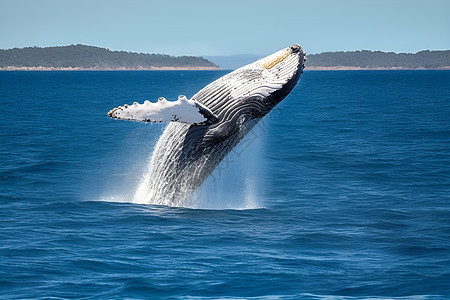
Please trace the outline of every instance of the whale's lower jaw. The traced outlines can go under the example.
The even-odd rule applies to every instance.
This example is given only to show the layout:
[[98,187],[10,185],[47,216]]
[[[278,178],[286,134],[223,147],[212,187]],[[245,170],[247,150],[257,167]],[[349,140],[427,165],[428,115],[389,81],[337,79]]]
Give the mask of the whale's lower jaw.
[[[155,148],[153,155],[149,181],[142,184],[147,184],[146,203],[171,206],[189,206],[192,204],[187,202],[188,197],[204,182],[217,166],[244,137],[252,129],[259,119],[255,119],[242,124],[238,131],[220,142],[217,142],[207,147],[200,145],[198,139],[202,134],[191,130],[197,126],[180,123],[170,123],[159,140]],[[198,138],[194,136],[198,134]]]

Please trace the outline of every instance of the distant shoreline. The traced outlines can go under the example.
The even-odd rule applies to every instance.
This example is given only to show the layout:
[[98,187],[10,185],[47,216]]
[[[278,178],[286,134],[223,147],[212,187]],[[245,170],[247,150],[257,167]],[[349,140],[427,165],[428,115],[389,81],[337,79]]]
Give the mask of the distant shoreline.
[[[72,67],[17,67],[9,66],[7,67],[0,67],[0,71],[71,71],[144,71],[216,71],[225,70],[218,67],[148,67],[134,68],[130,67],[128,68],[124,67],[118,68],[102,68],[96,67],[92,68]],[[385,71],[394,70],[450,70],[450,66],[446,66],[437,68],[421,68],[387,67],[376,67],[368,68],[345,66],[322,67],[316,66],[308,66],[303,70],[308,71],[355,71],[376,70]],[[233,71],[232,69],[224,69],[226,70]]]
[[353,71],[374,70],[450,70],[450,66],[437,67],[431,68],[423,68],[425,67],[417,68],[395,67],[373,67],[365,68],[361,67],[343,66],[333,66],[329,67],[315,66],[306,66],[304,70],[307,71],[333,71],[346,70]]
[[194,67],[137,67],[139,68],[131,67],[109,68],[103,68],[95,67],[91,68],[75,67],[44,67],[40,66],[34,67],[23,67],[10,66],[6,67],[0,67],[0,71],[168,71],[175,70],[179,71],[202,70],[222,70],[221,68],[217,67],[198,66]]
[[[138,53],[122,51],[113,51],[103,48],[78,44],[78,45],[47,47],[34,47],[16,48],[4,50],[0,49],[0,71],[135,71],[174,70],[178,71],[199,70],[232,70],[251,63],[260,58],[258,55],[218,56],[197,57],[193,56],[172,56],[161,54]],[[307,55],[306,71],[361,70],[450,70],[450,50],[425,50],[414,53],[400,53],[364,50],[348,51],[328,52]]]
[[34,47],[16,48],[4,50],[0,49],[0,70],[9,71],[108,71],[131,70],[135,71],[142,70],[219,70],[220,67],[209,61],[201,57],[189,56],[172,56],[161,54],[138,53],[122,51],[113,51],[103,48],[78,44],[76,45],[49,47]]

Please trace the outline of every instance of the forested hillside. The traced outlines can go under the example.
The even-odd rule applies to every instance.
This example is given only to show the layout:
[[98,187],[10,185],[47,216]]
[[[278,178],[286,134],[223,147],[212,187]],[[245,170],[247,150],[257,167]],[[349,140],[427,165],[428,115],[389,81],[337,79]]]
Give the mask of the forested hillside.
[[[207,58],[191,56],[182,56],[178,57],[160,54],[137,53],[122,51],[113,51],[103,48],[78,44],[67,46],[41,48],[37,47],[17,48],[5,50],[0,50],[0,70],[29,69],[77,69],[100,70],[131,70],[172,69],[218,69],[217,64],[226,69],[233,69],[258,59],[248,55],[243,58],[239,56],[211,56]],[[416,53],[399,53],[363,50],[361,51],[335,52],[328,52],[307,55],[306,69],[414,69],[450,69],[450,50],[440,51],[431,51],[427,50]],[[236,57],[241,58],[237,64]]]
[[442,51],[421,51],[415,54],[409,53],[400,53],[362,50],[364,51],[336,52],[328,52],[317,54],[307,55],[306,67],[334,67],[341,66],[346,67],[365,68],[370,69],[379,68],[422,69],[441,69],[450,68],[450,50]]
[[171,68],[210,68],[215,69],[218,67],[211,62],[201,57],[187,56],[174,57],[169,55],[136,53],[121,51],[113,51],[103,48],[83,45],[78,45],[41,48],[37,47],[17,48],[5,50],[0,50],[0,68],[15,67],[71,68],[94,69],[134,69]]

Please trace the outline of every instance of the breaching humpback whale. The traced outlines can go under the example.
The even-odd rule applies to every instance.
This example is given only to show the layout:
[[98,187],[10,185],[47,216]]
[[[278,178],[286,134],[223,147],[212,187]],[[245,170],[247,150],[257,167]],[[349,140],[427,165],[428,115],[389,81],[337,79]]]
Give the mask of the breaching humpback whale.
[[117,107],[107,113],[110,118],[147,122],[170,122],[157,143],[153,154],[150,175],[147,179],[148,188],[147,203],[174,206],[179,206],[186,197],[203,183],[215,168],[252,128],[255,124],[289,94],[296,84],[304,69],[305,53],[300,45],[295,44],[234,71],[209,84],[189,99],[180,95],[176,101],[168,101],[164,98],[159,98],[157,103],[146,101],[142,104],[135,103]]

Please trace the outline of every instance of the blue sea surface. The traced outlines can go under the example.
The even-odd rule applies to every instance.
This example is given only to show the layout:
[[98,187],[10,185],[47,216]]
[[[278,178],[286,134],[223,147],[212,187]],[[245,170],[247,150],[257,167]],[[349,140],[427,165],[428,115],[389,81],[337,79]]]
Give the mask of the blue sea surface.
[[174,100],[180,94],[191,96],[206,84],[224,75],[227,71],[132,71],[80,72],[0,72],[0,100],[2,105],[0,123],[0,299],[360,299],[450,299],[450,71],[305,71],[298,85],[228,156],[199,190],[197,202],[189,207],[170,207],[132,203],[133,196],[148,168],[152,152],[165,125],[112,120],[105,115],[111,108],[136,101],[155,100],[161,96]]

